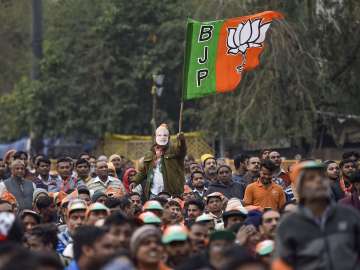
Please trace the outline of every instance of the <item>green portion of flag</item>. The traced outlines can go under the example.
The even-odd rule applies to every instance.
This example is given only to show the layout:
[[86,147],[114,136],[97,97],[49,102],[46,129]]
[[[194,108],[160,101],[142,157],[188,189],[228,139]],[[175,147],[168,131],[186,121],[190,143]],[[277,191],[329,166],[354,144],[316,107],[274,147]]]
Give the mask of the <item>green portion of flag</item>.
[[188,20],[187,27],[185,59],[184,78],[184,86],[183,99],[185,100],[197,98],[208,95],[216,92],[216,59],[219,35],[219,33],[223,24],[223,21],[204,22],[200,22],[192,20]]

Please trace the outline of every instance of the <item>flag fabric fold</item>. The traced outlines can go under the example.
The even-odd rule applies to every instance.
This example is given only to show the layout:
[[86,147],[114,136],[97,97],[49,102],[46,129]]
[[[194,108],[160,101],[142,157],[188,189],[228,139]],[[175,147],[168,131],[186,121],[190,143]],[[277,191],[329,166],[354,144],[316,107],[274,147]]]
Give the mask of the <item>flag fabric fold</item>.
[[284,18],[281,13],[273,11],[267,11],[257,14],[222,20],[203,22],[192,20],[188,20],[187,26],[186,41],[184,75],[184,83],[183,100],[187,100],[206,96],[210,94],[227,92],[232,91],[239,85],[244,71],[252,70],[259,65],[259,57],[263,50],[266,34],[273,20]]

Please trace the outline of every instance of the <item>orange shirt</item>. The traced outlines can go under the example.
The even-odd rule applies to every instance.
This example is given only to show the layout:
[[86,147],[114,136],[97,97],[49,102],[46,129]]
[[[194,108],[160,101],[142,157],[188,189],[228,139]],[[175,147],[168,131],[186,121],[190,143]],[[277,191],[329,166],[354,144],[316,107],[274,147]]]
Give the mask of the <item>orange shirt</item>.
[[244,200],[245,205],[250,205],[259,206],[262,208],[271,208],[276,210],[280,210],[284,205],[286,203],[286,199],[285,194],[281,186],[276,184],[272,182],[268,187],[264,187],[260,180],[259,180],[247,186],[245,191]]

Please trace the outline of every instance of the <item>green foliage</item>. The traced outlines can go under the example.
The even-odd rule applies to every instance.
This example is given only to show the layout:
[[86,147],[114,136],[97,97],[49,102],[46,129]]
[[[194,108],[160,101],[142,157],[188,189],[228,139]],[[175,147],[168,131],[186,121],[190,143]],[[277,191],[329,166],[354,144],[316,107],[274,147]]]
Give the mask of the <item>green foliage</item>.
[[[245,140],[252,142],[259,140],[269,141],[275,138],[291,138],[295,144],[305,140],[311,143],[316,138],[319,124],[325,124],[331,129],[333,123],[315,113],[319,110],[340,113],[359,114],[359,80],[357,75],[360,70],[359,52],[360,48],[359,22],[357,16],[360,10],[360,3],[356,0],[344,1],[343,6],[337,1],[307,1],[272,1],[256,0],[252,1],[220,0],[141,0],[135,1],[113,0],[60,0],[56,1],[44,1],[44,56],[41,66],[41,78],[37,83],[21,78],[11,94],[0,97],[0,111],[3,117],[0,121],[0,138],[11,139],[30,132],[37,137],[48,136],[75,136],[81,138],[101,138],[105,132],[150,134],[152,74],[161,73],[166,75],[163,95],[159,98],[158,123],[166,121],[175,132],[177,125],[182,79],[183,54],[186,20],[189,17],[200,20],[210,20],[250,14],[266,10],[279,10],[285,14],[285,21],[274,23],[267,39],[267,47],[261,58],[261,67],[246,74],[237,90],[233,93],[203,98],[185,103],[184,122],[185,130],[203,129],[213,136],[225,134],[234,141]],[[26,75],[22,67],[30,61],[25,57],[21,61],[13,59],[14,66],[19,74]],[[29,33],[21,28],[20,35],[28,38]],[[5,24],[10,25],[16,20],[12,18]],[[8,82],[12,81],[9,77],[1,80]],[[20,77],[14,73],[13,79]],[[28,21],[26,16],[20,20]]]

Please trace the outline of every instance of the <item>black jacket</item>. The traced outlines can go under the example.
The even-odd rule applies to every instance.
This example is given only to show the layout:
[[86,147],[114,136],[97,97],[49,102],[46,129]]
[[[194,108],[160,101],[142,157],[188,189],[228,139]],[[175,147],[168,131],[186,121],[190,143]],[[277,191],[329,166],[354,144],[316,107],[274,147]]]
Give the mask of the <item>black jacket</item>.
[[241,184],[233,182],[232,182],[228,185],[224,185],[224,184],[220,182],[216,182],[210,184],[207,191],[205,196],[206,196],[214,192],[219,192],[229,199],[232,198],[236,198],[243,199],[245,190],[245,187]]
[[331,205],[326,212],[322,221],[316,221],[312,216],[308,209],[301,207],[297,213],[290,214],[281,221],[278,228],[276,243],[276,257],[280,258],[295,269],[318,270],[355,270],[360,269],[360,214],[350,208],[339,205]]

